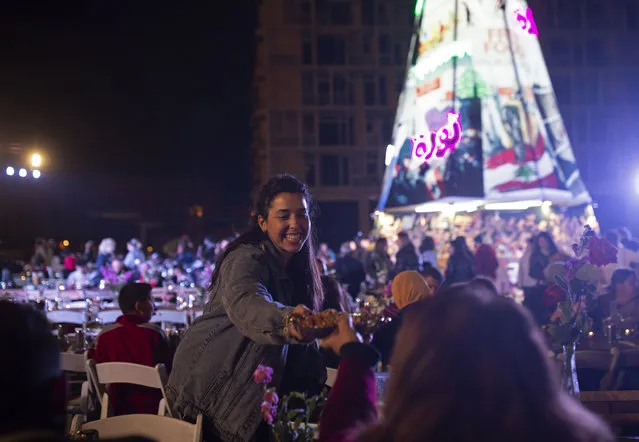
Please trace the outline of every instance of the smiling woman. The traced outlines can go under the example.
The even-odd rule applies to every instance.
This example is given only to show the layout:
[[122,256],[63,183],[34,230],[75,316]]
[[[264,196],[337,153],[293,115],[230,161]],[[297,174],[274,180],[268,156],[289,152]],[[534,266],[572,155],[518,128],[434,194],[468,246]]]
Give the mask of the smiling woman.
[[308,203],[302,194],[296,193],[284,192],[276,196],[271,203],[269,213],[273,215],[266,218],[260,215],[257,220],[262,231],[267,234],[269,238],[282,254],[284,259],[287,261],[296,253],[300,252],[307,240],[310,230],[310,221],[308,211]]
[[166,393],[176,415],[194,422],[198,414],[204,414],[205,439],[229,442],[253,440],[261,421],[260,407],[263,392],[251,377],[260,363],[273,368],[273,384],[282,395],[294,391],[318,394],[327,378],[322,356],[315,341],[305,342],[292,320],[319,310],[323,300],[321,281],[312,242],[311,198],[306,185],[290,175],[276,175],[263,186],[251,215],[249,229],[229,245],[218,261],[210,283],[210,300],[203,315],[190,327],[177,349]]

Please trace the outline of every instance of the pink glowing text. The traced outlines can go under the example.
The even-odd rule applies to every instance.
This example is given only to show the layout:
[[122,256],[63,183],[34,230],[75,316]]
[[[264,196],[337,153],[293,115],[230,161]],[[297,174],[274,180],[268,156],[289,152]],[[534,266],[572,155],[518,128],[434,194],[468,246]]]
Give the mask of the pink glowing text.
[[448,123],[436,131],[431,132],[429,138],[422,134],[411,139],[412,147],[412,156],[418,159],[423,159],[424,163],[430,160],[433,154],[438,158],[442,158],[449,150],[452,151],[458,146],[461,140],[462,127],[460,121],[460,114],[453,112],[448,112]]
[[514,10],[516,17],[517,22],[521,25],[522,30],[526,31],[532,35],[538,36],[538,31],[533,15],[531,8],[527,7],[525,13],[526,14],[522,14],[522,10],[518,9]]

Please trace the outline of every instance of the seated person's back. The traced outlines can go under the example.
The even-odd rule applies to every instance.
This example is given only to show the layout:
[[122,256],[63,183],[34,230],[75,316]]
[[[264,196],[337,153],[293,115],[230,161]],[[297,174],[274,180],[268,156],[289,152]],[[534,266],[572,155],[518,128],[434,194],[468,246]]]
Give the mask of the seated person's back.
[[[28,305],[0,300],[0,346],[3,350],[3,362],[0,366],[0,390],[2,398],[0,402],[0,441],[41,442],[64,442],[68,440],[65,436],[65,427],[67,423],[67,387],[65,377],[60,368],[60,350],[45,316]],[[153,442],[145,438],[132,437],[117,439],[121,442]],[[112,442],[116,442],[116,439],[108,439]]]
[[[126,285],[119,291],[118,302],[123,315],[118,318],[115,324],[107,327],[100,333],[95,351],[91,356],[97,363],[116,362],[122,362],[138,364],[152,367],[159,363],[165,364],[168,373],[171,369],[172,355],[167,338],[161,328],[148,322],[154,313],[154,306],[151,294],[152,287],[148,284],[142,283],[131,283]],[[108,387],[113,414],[117,415],[137,413],[156,414],[162,395],[160,390],[146,387],[128,384],[113,384]]]

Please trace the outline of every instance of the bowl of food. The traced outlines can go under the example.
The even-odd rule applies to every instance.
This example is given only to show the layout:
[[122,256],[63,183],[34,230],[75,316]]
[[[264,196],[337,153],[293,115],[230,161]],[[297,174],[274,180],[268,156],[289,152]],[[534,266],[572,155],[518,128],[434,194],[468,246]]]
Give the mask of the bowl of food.
[[333,309],[328,309],[296,321],[296,327],[305,338],[320,339],[327,337],[336,329],[339,316],[343,314]]
[[[295,320],[295,326],[305,338],[314,339],[321,339],[327,337],[336,330],[339,317],[348,314],[329,309],[313,315],[311,315],[299,320]],[[363,335],[370,335],[374,333],[380,325],[391,320],[378,315],[363,312],[361,313],[355,313],[351,314],[354,328]]]

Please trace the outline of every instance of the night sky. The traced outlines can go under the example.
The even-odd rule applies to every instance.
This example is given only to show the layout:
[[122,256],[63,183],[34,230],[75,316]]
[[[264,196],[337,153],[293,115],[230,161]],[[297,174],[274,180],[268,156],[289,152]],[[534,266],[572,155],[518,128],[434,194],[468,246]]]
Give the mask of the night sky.
[[20,1],[0,3],[0,142],[37,143],[51,156],[51,172],[78,178],[99,175],[113,178],[133,174],[155,181],[167,176],[188,178],[191,182],[213,187],[232,180],[234,192],[246,198],[250,185],[250,91],[256,11],[250,0],[227,2],[208,0],[185,2],[92,0],[76,1]]

